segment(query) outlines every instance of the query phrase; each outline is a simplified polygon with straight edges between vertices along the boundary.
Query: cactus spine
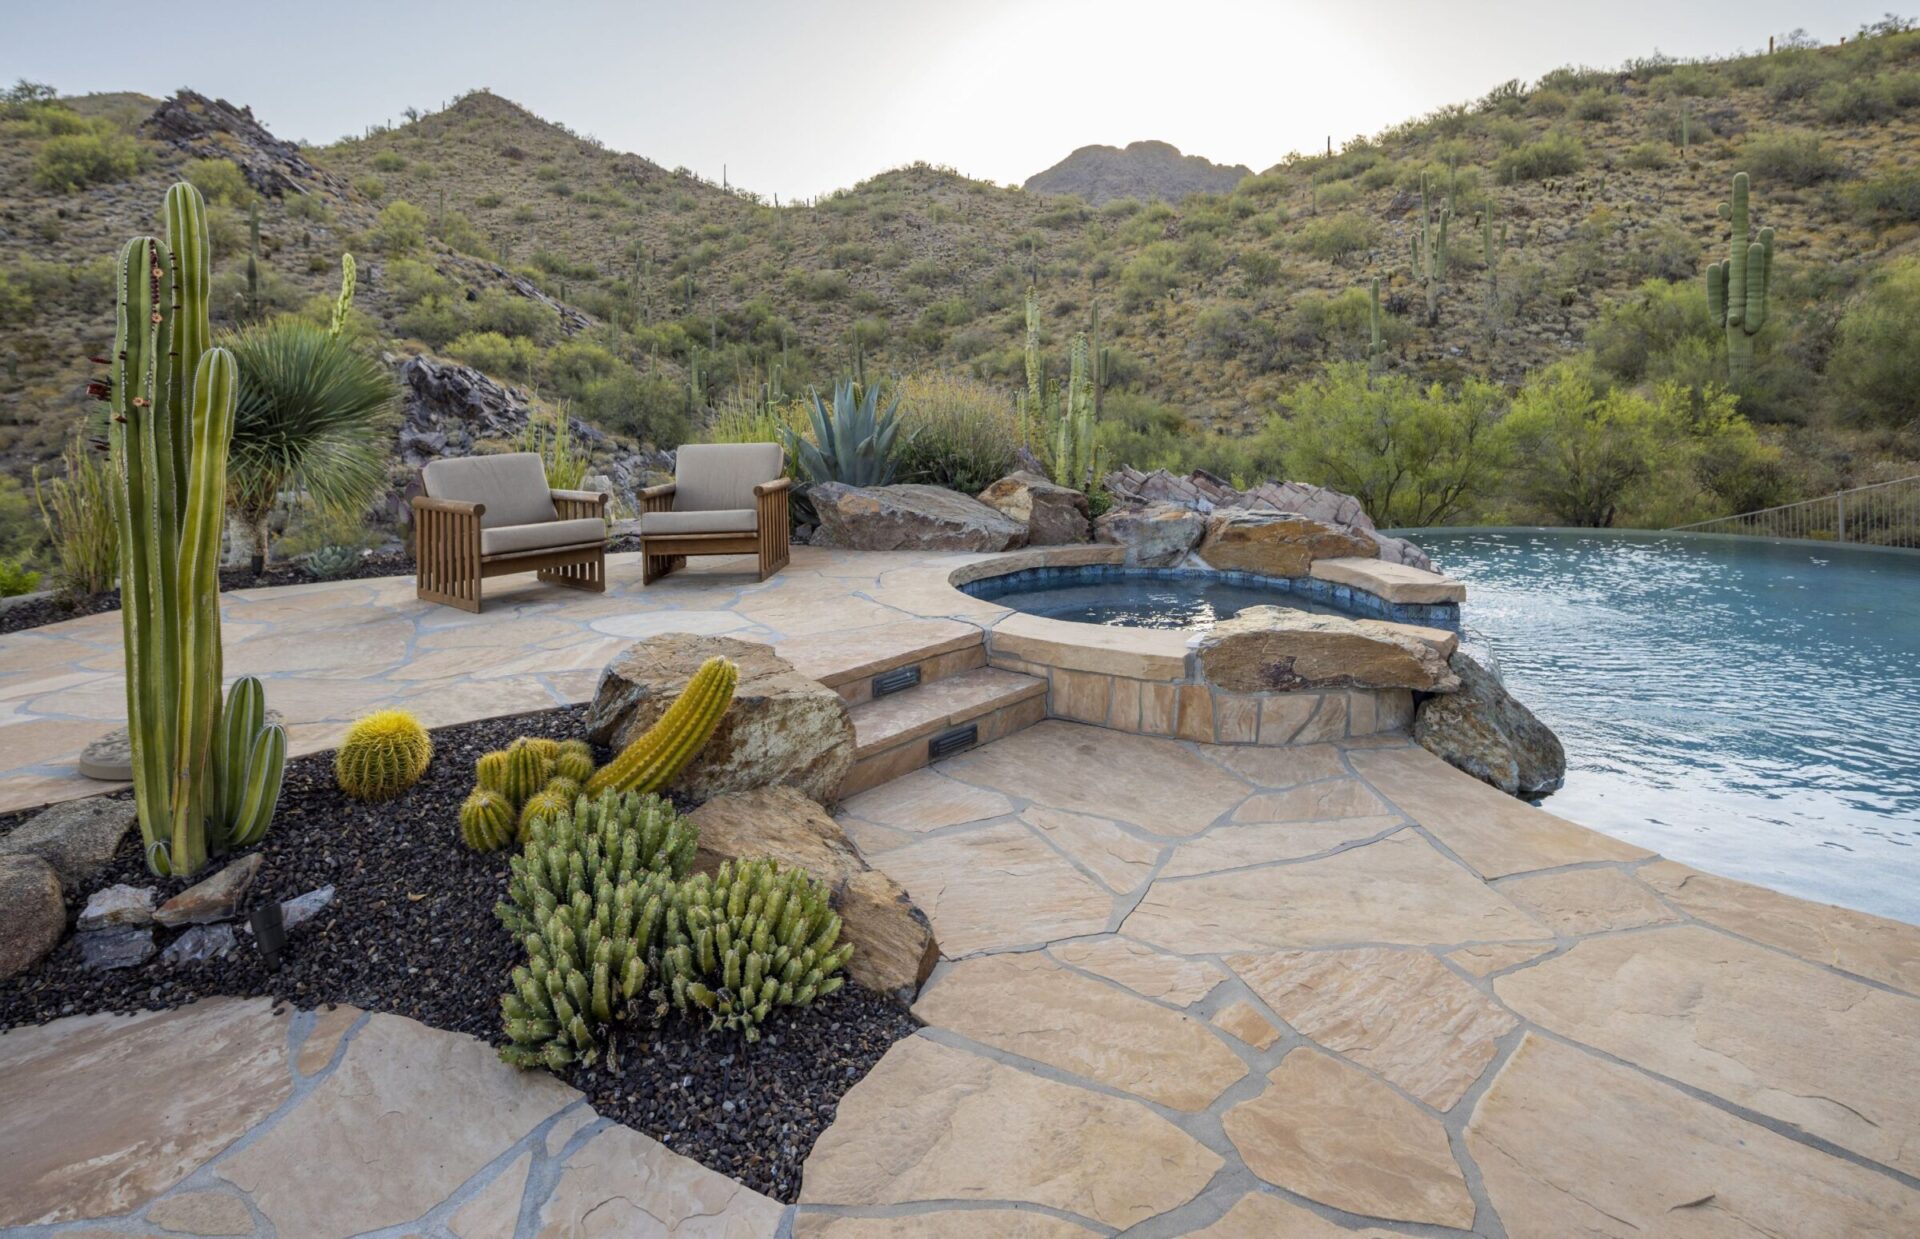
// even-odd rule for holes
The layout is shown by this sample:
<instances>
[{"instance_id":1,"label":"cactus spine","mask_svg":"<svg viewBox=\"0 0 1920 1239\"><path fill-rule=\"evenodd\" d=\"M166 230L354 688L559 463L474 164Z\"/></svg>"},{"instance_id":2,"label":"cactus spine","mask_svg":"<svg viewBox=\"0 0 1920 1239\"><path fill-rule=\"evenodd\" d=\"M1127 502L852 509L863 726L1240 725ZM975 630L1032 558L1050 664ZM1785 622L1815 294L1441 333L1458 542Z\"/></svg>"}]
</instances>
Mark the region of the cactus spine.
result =
<instances>
[{"instance_id":1,"label":"cactus spine","mask_svg":"<svg viewBox=\"0 0 1920 1239\"><path fill-rule=\"evenodd\" d=\"M1730 252L1727 262L1709 264L1706 276L1710 318L1726 330L1729 378L1738 387L1750 376L1754 352L1754 336L1766 325L1774 236L1772 227L1761 228L1755 237L1749 238L1749 177L1744 171L1734 176L1730 200L1721 204L1721 217L1730 221L1732 230Z\"/></svg>"},{"instance_id":2,"label":"cactus spine","mask_svg":"<svg viewBox=\"0 0 1920 1239\"><path fill-rule=\"evenodd\" d=\"M182 183L170 188L165 201L166 239L138 237L124 247L119 260L109 437L114 516L120 540L128 714L137 807L149 866L158 874L184 876L199 870L213 852L230 844L221 822L208 831L216 806L213 753L222 677L217 567L224 512L226 466L237 397L237 368L229 351L211 347L208 309L210 262L203 200L192 186ZM275 746L270 740L260 756L270 759Z\"/></svg>"},{"instance_id":3,"label":"cactus spine","mask_svg":"<svg viewBox=\"0 0 1920 1239\"><path fill-rule=\"evenodd\" d=\"M608 791L656 792L662 788L690 762L712 735L731 702L738 676L738 666L722 656L708 659L690 679L688 685L654 725L630 743L620 754L594 774L586 786L586 795L596 797Z\"/></svg>"},{"instance_id":4,"label":"cactus spine","mask_svg":"<svg viewBox=\"0 0 1920 1239\"><path fill-rule=\"evenodd\" d=\"M349 795L365 802L380 802L394 799L411 787L425 773L432 756L432 741L423 727L408 712L382 709L361 719L350 728L336 755L335 768L336 784Z\"/></svg>"},{"instance_id":5,"label":"cactus spine","mask_svg":"<svg viewBox=\"0 0 1920 1239\"><path fill-rule=\"evenodd\" d=\"M1410 239L1412 263L1415 279L1423 285L1427 305L1426 320L1429 326L1437 324L1439 299L1448 261L1447 235L1451 212L1450 205L1442 204L1436 211L1428 206L1428 179L1422 175L1420 205L1421 214L1415 233Z\"/></svg>"}]
</instances>

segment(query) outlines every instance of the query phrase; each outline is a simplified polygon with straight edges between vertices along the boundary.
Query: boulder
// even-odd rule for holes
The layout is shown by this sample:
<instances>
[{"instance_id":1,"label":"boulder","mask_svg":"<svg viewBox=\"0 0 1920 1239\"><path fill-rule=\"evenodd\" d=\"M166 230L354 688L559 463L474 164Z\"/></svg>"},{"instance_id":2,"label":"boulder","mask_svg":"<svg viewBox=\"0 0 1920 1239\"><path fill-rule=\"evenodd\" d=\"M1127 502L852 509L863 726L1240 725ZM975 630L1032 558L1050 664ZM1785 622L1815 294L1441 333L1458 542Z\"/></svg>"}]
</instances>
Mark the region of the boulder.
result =
<instances>
[{"instance_id":1,"label":"boulder","mask_svg":"<svg viewBox=\"0 0 1920 1239\"><path fill-rule=\"evenodd\" d=\"M702 663L719 654L734 660L740 672L733 702L706 746L675 781L674 787L696 801L772 785L790 786L819 801L831 800L853 759L855 740L848 708L836 692L797 672L768 646L731 638L669 632L637 643L620 653L603 671L586 719L591 740L619 751L658 720Z\"/></svg>"},{"instance_id":2,"label":"boulder","mask_svg":"<svg viewBox=\"0 0 1920 1239\"><path fill-rule=\"evenodd\" d=\"M820 521L811 539L813 545L865 551L909 550L995 552L1018 548L1026 543L1027 527L974 498L938 486L907 484L864 488L826 482L809 488L806 494Z\"/></svg>"},{"instance_id":3,"label":"boulder","mask_svg":"<svg viewBox=\"0 0 1920 1239\"><path fill-rule=\"evenodd\" d=\"M231 919L239 915L248 891L263 862L262 855L256 853L240 859L167 900L152 916L157 924L168 927L211 923Z\"/></svg>"},{"instance_id":4,"label":"boulder","mask_svg":"<svg viewBox=\"0 0 1920 1239\"><path fill-rule=\"evenodd\" d=\"M1461 684L1458 692L1428 698L1417 706L1412 732L1415 741L1460 770L1507 793L1526 799L1538 799L1558 789L1564 781L1566 764L1564 748L1553 731L1508 692L1496 676L1464 652L1455 652L1448 663Z\"/></svg>"},{"instance_id":5,"label":"boulder","mask_svg":"<svg viewBox=\"0 0 1920 1239\"><path fill-rule=\"evenodd\" d=\"M0 839L0 855L36 855L51 866L63 884L75 887L88 881L112 859L125 835L136 826L136 809L132 800L95 797L55 805L33 816Z\"/></svg>"},{"instance_id":6,"label":"boulder","mask_svg":"<svg viewBox=\"0 0 1920 1239\"><path fill-rule=\"evenodd\" d=\"M60 880L52 866L37 856L18 854L0 857L0 982L32 966L55 947L65 928L65 909Z\"/></svg>"},{"instance_id":7,"label":"boulder","mask_svg":"<svg viewBox=\"0 0 1920 1239\"><path fill-rule=\"evenodd\" d=\"M1077 489L1057 484L1038 474L1021 469L995 482L978 496L980 501L1026 527L1028 545L1039 546L1080 544L1088 541L1090 532L1089 504L1086 495Z\"/></svg>"},{"instance_id":8,"label":"boulder","mask_svg":"<svg viewBox=\"0 0 1920 1239\"><path fill-rule=\"evenodd\" d=\"M1178 564L1196 545L1205 531L1208 520L1197 511L1171 503L1157 503L1143 508L1115 509L1101 516L1095 524L1095 537L1098 542L1123 546L1125 550L1125 564L1129 566L1168 567Z\"/></svg>"},{"instance_id":9,"label":"boulder","mask_svg":"<svg viewBox=\"0 0 1920 1239\"><path fill-rule=\"evenodd\" d=\"M1216 570L1246 572L1278 577L1302 577L1308 575L1313 561L1324 558L1370 558L1378 554L1378 546L1371 534L1292 513L1274 511L1236 509L1216 512L1208 521L1206 533L1198 548L1199 557Z\"/></svg>"},{"instance_id":10,"label":"boulder","mask_svg":"<svg viewBox=\"0 0 1920 1239\"><path fill-rule=\"evenodd\" d=\"M1248 693L1348 687L1398 688L1446 694L1460 685L1441 655L1429 645L1385 623L1310 613L1282 607L1251 607L1203 634L1198 643L1198 657L1204 678L1218 688L1237 693Z\"/></svg>"},{"instance_id":11,"label":"boulder","mask_svg":"<svg viewBox=\"0 0 1920 1239\"><path fill-rule=\"evenodd\" d=\"M844 938L855 946L847 971L852 981L910 1004L937 960L939 951L927 919L895 881L866 865L833 818L818 803L792 788L770 787L713 798L690 815L701 833L695 871L710 871L727 859L765 857L806 870L830 889L833 909L842 917Z\"/></svg>"}]
</instances>

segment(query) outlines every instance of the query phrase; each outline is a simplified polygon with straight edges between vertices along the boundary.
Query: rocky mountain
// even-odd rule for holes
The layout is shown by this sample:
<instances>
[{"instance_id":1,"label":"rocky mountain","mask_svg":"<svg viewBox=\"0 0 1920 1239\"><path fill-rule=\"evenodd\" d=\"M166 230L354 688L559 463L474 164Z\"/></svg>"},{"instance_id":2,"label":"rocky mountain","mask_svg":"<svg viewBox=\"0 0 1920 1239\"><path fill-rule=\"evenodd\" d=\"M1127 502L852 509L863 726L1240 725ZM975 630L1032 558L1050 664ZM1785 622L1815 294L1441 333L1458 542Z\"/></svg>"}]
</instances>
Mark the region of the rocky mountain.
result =
<instances>
[{"instance_id":1,"label":"rocky mountain","mask_svg":"<svg viewBox=\"0 0 1920 1239\"><path fill-rule=\"evenodd\" d=\"M1244 165L1219 165L1199 155L1185 155L1169 143L1149 140L1132 142L1122 149L1108 145L1082 146L1060 162L1024 181L1024 189L1034 193L1078 196L1097 206L1118 199L1176 202L1194 193L1225 194L1253 173Z\"/></svg>"}]
</instances>

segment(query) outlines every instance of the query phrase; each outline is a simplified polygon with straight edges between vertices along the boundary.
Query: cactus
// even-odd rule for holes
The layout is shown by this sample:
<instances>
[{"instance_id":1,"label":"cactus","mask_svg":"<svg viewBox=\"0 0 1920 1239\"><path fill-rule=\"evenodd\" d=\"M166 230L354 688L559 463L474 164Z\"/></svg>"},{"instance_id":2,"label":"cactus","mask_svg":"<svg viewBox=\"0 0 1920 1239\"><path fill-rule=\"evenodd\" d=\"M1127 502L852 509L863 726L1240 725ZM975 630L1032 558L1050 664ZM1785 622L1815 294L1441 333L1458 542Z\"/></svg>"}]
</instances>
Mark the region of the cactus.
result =
<instances>
[{"instance_id":1,"label":"cactus","mask_svg":"<svg viewBox=\"0 0 1920 1239\"><path fill-rule=\"evenodd\" d=\"M475 761L476 788L497 793L510 800L506 795L511 757L506 750L487 752Z\"/></svg>"},{"instance_id":2,"label":"cactus","mask_svg":"<svg viewBox=\"0 0 1920 1239\"><path fill-rule=\"evenodd\" d=\"M1037 289L1030 284L1025 296L1025 344L1024 353L1026 384L1026 395L1020 406L1020 428L1022 445L1033 446L1033 426L1048 420L1048 404L1043 357L1040 346L1040 315Z\"/></svg>"},{"instance_id":3,"label":"cactus","mask_svg":"<svg viewBox=\"0 0 1920 1239\"><path fill-rule=\"evenodd\" d=\"M505 772L497 789L518 809L550 781L553 760L522 740L517 742L506 751Z\"/></svg>"},{"instance_id":4,"label":"cactus","mask_svg":"<svg viewBox=\"0 0 1920 1239\"><path fill-rule=\"evenodd\" d=\"M1090 487L1097 472L1097 451L1091 382L1088 372L1089 339L1083 332L1075 335L1070 348L1070 365L1066 407L1056 421L1053 438L1053 472L1055 483L1084 491Z\"/></svg>"},{"instance_id":5,"label":"cactus","mask_svg":"<svg viewBox=\"0 0 1920 1239\"><path fill-rule=\"evenodd\" d=\"M1426 320L1429 326L1437 324L1439 299L1448 263L1448 229L1451 212L1450 205L1443 204L1435 211L1428 205L1428 179L1423 175L1421 185L1420 218L1410 242L1414 278L1424 287L1427 307Z\"/></svg>"},{"instance_id":6,"label":"cactus","mask_svg":"<svg viewBox=\"0 0 1920 1239\"><path fill-rule=\"evenodd\" d=\"M558 1069L577 1059L590 1063L598 1056L597 1032L626 1013L645 993L652 960L657 956L674 880L686 873L697 847L697 831L659 797L625 793L578 799L572 809L532 823L521 855L512 859L507 899L494 909L503 926L525 944L529 962L514 969L501 1007L509 1042L501 1057L516 1066Z\"/></svg>"},{"instance_id":7,"label":"cactus","mask_svg":"<svg viewBox=\"0 0 1920 1239\"><path fill-rule=\"evenodd\" d=\"M213 816L217 841L227 848L248 845L264 837L281 791L287 747L286 733L279 725L267 723L264 692L259 679L249 676L236 680L229 692L215 737L213 758L215 798Z\"/></svg>"},{"instance_id":8,"label":"cactus","mask_svg":"<svg viewBox=\"0 0 1920 1239\"><path fill-rule=\"evenodd\" d=\"M830 409L815 390L810 393L811 440L789 427L780 428L787 453L810 482L839 482L857 486L880 486L892 482L896 470L893 449L901 424L897 418L898 400L879 410L880 384L867 385L849 381L835 383Z\"/></svg>"},{"instance_id":9,"label":"cactus","mask_svg":"<svg viewBox=\"0 0 1920 1239\"><path fill-rule=\"evenodd\" d=\"M512 806L497 792L477 787L462 805L458 816L463 839L469 848L482 852L496 851L515 841L517 837L517 824Z\"/></svg>"},{"instance_id":10,"label":"cactus","mask_svg":"<svg viewBox=\"0 0 1920 1239\"><path fill-rule=\"evenodd\" d=\"M364 717L350 727L334 759L336 786L356 800L378 803L396 798L417 782L427 769L432 755L432 741L423 727L412 715L400 710L380 710Z\"/></svg>"},{"instance_id":11,"label":"cactus","mask_svg":"<svg viewBox=\"0 0 1920 1239\"><path fill-rule=\"evenodd\" d=\"M117 272L116 339L111 363L109 443L115 520L120 546L127 703L137 810L149 867L162 876L189 876L229 841L213 818L216 797L213 753L221 705L222 662L217 570L224 515L227 457L234 421L239 375L231 352L210 346L208 307L210 276L204 201L192 186L181 182L166 193L166 239L137 237L122 249Z\"/></svg>"},{"instance_id":12,"label":"cactus","mask_svg":"<svg viewBox=\"0 0 1920 1239\"><path fill-rule=\"evenodd\" d=\"M574 802L562 791L549 787L537 792L525 801L519 812L518 825L519 837L527 838L536 823L552 819L569 810Z\"/></svg>"},{"instance_id":13,"label":"cactus","mask_svg":"<svg viewBox=\"0 0 1920 1239\"><path fill-rule=\"evenodd\" d=\"M528 748L550 762L558 756L561 746L559 741L543 737L521 737L514 742L514 747Z\"/></svg>"},{"instance_id":14,"label":"cactus","mask_svg":"<svg viewBox=\"0 0 1920 1239\"><path fill-rule=\"evenodd\" d=\"M352 253L343 253L341 288L331 313L328 330L330 335L337 337L344 333L355 294L357 269Z\"/></svg>"},{"instance_id":15,"label":"cactus","mask_svg":"<svg viewBox=\"0 0 1920 1239\"><path fill-rule=\"evenodd\" d=\"M805 1006L839 988L845 979L838 974L852 954L852 943L840 944L841 918L830 909L828 890L801 869L782 869L773 860L724 861L713 874L700 874L675 886L666 919L667 946L662 956L663 980L673 1006L684 1014L696 1010L709 1014L712 1027L740 1031L750 1043L759 1038L759 1028L775 1006Z\"/></svg>"},{"instance_id":16,"label":"cactus","mask_svg":"<svg viewBox=\"0 0 1920 1239\"><path fill-rule=\"evenodd\" d=\"M553 775L556 780L564 779L583 786L592 776L596 767L591 752L584 752L564 747L553 762Z\"/></svg>"},{"instance_id":17,"label":"cactus","mask_svg":"<svg viewBox=\"0 0 1920 1239\"><path fill-rule=\"evenodd\" d=\"M1371 283L1369 309L1369 324L1370 336L1367 352L1369 380L1377 373L1385 349L1382 339L1381 322L1380 281L1376 276Z\"/></svg>"},{"instance_id":18,"label":"cactus","mask_svg":"<svg viewBox=\"0 0 1920 1239\"><path fill-rule=\"evenodd\" d=\"M1730 200L1720 205L1721 216L1733 226L1728 261L1709 265L1706 276L1710 319L1726 330L1729 378L1736 387L1743 385L1751 372L1755 337L1767 323L1774 231L1766 226L1749 240L1749 179L1745 171L1735 174Z\"/></svg>"},{"instance_id":19,"label":"cactus","mask_svg":"<svg viewBox=\"0 0 1920 1239\"><path fill-rule=\"evenodd\" d=\"M737 665L722 656L708 659L690 679L688 685L654 725L630 743L620 754L594 774L585 787L589 797L611 791L658 792L694 757L712 735L731 702L738 676Z\"/></svg>"},{"instance_id":20,"label":"cactus","mask_svg":"<svg viewBox=\"0 0 1920 1239\"><path fill-rule=\"evenodd\" d=\"M1507 226L1503 221L1496 235L1494 225L1495 208L1490 199L1483 211L1482 228L1483 260L1487 273L1486 300L1486 317L1488 338L1490 342L1496 337L1498 328L1498 265L1507 243Z\"/></svg>"}]
</instances>

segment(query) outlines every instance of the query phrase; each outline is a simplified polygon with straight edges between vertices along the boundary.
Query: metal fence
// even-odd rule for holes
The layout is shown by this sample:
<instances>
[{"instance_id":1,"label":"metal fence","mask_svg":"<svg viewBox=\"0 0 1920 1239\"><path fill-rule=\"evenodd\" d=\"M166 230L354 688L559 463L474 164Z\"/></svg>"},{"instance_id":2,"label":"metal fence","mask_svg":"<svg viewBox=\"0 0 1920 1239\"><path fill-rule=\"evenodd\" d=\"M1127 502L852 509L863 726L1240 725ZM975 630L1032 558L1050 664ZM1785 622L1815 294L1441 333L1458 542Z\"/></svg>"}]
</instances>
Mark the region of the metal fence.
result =
<instances>
[{"instance_id":1,"label":"metal fence","mask_svg":"<svg viewBox=\"0 0 1920 1239\"><path fill-rule=\"evenodd\" d=\"M1920 549L1920 475L1846 490L1825 497L1679 526L1673 529L1697 532L1814 540Z\"/></svg>"}]
</instances>

